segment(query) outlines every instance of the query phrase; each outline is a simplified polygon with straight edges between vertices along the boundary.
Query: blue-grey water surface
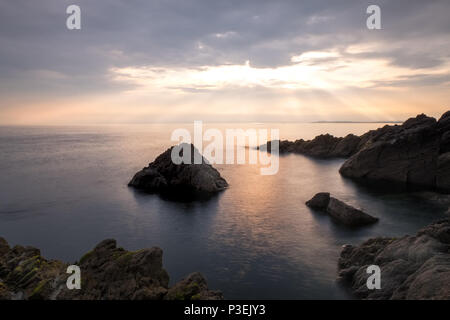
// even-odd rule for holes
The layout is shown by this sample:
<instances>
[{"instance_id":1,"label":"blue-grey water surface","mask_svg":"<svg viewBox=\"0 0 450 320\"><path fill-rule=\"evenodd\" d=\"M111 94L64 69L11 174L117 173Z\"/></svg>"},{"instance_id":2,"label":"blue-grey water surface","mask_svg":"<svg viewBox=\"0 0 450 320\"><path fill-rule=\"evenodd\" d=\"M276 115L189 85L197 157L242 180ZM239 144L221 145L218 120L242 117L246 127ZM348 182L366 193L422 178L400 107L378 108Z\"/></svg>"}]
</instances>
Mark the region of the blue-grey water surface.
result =
<instances>
[{"instance_id":1,"label":"blue-grey water surface","mask_svg":"<svg viewBox=\"0 0 450 320\"><path fill-rule=\"evenodd\" d=\"M222 290L227 299L345 299L350 297L336 282L336 268L341 246L348 243L357 244L372 236L397 236L414 233L424 225L442 216L444 210L425 202L411 193L391 193L385 190L363 187L339 176L338 169L344 160L315 160L299 155L281 156L279 173L272 176L262 176L257 165L216 165L221 174L230 183L230 188L208 201L187 203L166 201L157 195L142 194L127 187L127 183L134 174L173 144L170 140L171 130L181 127L191 128L192 124L153 124L149 125L127 125L56 127L0 127L0 236L5 237L11 245L19 244L39 247L44 257L75 261L104 238L115 238L120 246L130 250L159 245L164 251L164 266L171 275L171 284L193 271L200 271L205 275L211 288ZM325 215L312 212L303 203L319 191L328 191L337 197L380 218L380 223L356 231L335 224ZM340 136L350 133L361 134L382 124L248 124L208 124L223 130L229 127L244 128L280 128L281 139L311 138L321 133L329 133Z\"/></svg>"}]
</instances>

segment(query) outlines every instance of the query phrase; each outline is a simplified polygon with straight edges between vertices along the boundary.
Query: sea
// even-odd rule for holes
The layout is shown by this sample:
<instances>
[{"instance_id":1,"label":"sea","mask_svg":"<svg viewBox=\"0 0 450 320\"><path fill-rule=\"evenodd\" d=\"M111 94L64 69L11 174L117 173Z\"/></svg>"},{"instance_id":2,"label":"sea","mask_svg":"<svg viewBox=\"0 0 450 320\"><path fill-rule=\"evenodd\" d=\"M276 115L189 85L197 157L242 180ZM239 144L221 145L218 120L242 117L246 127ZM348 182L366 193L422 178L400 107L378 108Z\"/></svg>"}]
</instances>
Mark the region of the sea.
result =
<instances>
[{"instance_id":1,"label":"sea","mask_svg":"<svg viewBox=\"0 0 450 320\"><path fill-rule=\"evenodd\" d=\"M38 247L45 258L74 262L104 239L113 238L125 249L132 250L157 246L163 249L163 265L170 275L170 284L175 283L190 273L199 271L206 277L210 288L221 290L226 299L353 299L352 295L337 280L337 264L342 246L346 244L359 244L371 237L383 236L396 237L414 233L427 224L442 217L446 209L425 199L415 191L393 189L388 186L361 184L341 176L338 171L345 159L321 160L294 154L279 156L279 171L273 175L261 175L259 164L219 164L215 166L229 184L229 188L210 199L187 202L168 200L154 194L145 194L126 186L132 176L177 142L171 140L172 131L182 128L192 131L193 123L166 123L160 124L0 127L0 235L12 245L20 244ZM230 128L279 130L281 140L309 139L326 132L340 137L351 133L359 135L385 125L380 123L206 123L205 128L215 128L223 132ZM376 225L352 230L336 223L325 214L310 210L304 203L318 192L326 192L381 219ZM257 151L238 144L253 153Z\"/></svg>"}]
</instances>

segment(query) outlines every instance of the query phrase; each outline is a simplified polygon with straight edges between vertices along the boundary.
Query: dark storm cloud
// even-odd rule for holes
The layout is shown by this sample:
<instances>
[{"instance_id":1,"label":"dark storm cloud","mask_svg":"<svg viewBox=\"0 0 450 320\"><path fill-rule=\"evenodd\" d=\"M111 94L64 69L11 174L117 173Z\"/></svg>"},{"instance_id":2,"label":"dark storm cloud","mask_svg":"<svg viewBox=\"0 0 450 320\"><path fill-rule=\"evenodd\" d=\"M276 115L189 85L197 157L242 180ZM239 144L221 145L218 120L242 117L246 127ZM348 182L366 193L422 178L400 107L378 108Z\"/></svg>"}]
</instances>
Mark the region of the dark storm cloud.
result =
<instances>
[{"instance_id":1,"label":"dark storm cloud","mask_svg":"<svg viewBox=\"0 0 450 320\"><path fill-rule=\"evenodd\" d=\"M63 1L59 0L0 0L0 90L9 92L13 90L31 93L73 94L104 90L119 90L116 84L109 80L108 69L114 67L137 66L177 66L194 67L206 65L241 64L250 59L252 66L260 67L288 65L291 57L312 50L323 50L337 47L343 50L349 45L373 41L386 45L375 53L362 53L361 57L375 55L389 59L392 64L414 68L437 66L450 56L448 40L450 25L448 17L450 1L360 1L354 0L303 1L225 0L220 1L168 0L110 0L106 1L80 0ZM71 4L80 5L82 12L82 31L70 31L65 28L66 7ZM379 4L382 10L382 31L367 31L365 10L369 4ZM398 42L402 42L404 47L394 46Z\"/></svg>"}]
</instances>

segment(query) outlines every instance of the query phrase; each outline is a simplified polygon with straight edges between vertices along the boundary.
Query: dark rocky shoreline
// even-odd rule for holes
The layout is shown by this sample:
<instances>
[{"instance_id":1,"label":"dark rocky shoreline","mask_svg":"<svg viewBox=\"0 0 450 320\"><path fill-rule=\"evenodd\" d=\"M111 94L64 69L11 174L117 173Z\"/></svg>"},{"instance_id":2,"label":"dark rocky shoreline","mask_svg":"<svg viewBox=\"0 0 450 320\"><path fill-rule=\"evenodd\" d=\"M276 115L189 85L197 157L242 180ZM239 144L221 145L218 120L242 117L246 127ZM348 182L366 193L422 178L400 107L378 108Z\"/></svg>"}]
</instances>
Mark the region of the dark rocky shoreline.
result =
<instances>
[{"instance_id":1,"label":"dark rocky shoreline","mask_svg":"<svg viewBox=\"0 0 450 320\"><path fill-rule=\"evenodd\" d=\"M444 193L450 193L450 111L443 114L439 121L423 114L407 120L401 126L387 126L367 133L367 141L360 150L345 162L339 170L344 177L393 182L417 186L438 191Z\"/></svg>"},{"instance_id":2,"label":"dark rocky shoreline","mask_svg":"<svg viewBox=\"0 0 450 320\"><path fill-rule=\"evenodd\" d=\"M281 154L292 153L301 154L313 157L326 159L329 158L347 158L355 153L359 150L361 142L361 138L355 135L350 134L345 137L335 137L329 134L324 134L316 137L312 140L306 140L301 139L293 142L287 140L279 141L279 153ZM270 151L271 149L271 140L265 146L265 150ZM261 145L258 149L262 148Z\"/></svg>"},{"instance_id":3,"label":"dark rocky shoreline","mask_svg":"<svg viewBox=\"0 0 450 320\"><path fill-rule=\"evenodd\" d=\"M0 238L0 299L28 300L223 300L222 292L209 290L205 278L199 273L193 273L169 288L169 276L162 266L162 250L156 247L132 252L119 247L113 239L104 240L74 264L80 267L82 274L82 286L80 290L68 290L66 284L69 275L66 271L69 264L61 261L45 259L37 248L18 246L10 247L4 238ZM361 136L349 135L339 139L328 134L318 136L312 140L280 141L280 153L296 153L318 158L347 158L339 171L343 176L364 181L398 183L419 187L443 193L437 200L448 206L450 189L450 110L438 120L422 114L408 120L401 125L388 126L367 132ZM350 288L356 297L364 299L450 299L450 218L433 223L422 229L414 236L406 236L399 238L375 238L367 240L359 246L344 245L338 264L339 279ZM193 146L189 145L191 152L190 162L174 164L171 157L172 151L179 146L172 147L160 155L147 167L136 173L128 185L145 192L186 199L208 198L227 188L229 183L198 152ZM340 223L352 227L356 227L376 223L378 219L333 197L328 193L319 193L306 203L312 209L324 211ZM366 270L369 265L380 266L382 277L382 288L378 290L368 290L366 283L368 276ZM196 156L201 159L201 164L193 164ZM266 145L270 151L270 141Z\"/></svg>"},{"instance_id":4,"label":"dark rocky shoreline","mask_svg":"<svg viewBox=\"0 0 450 320\"><path fill-rule=\"evenodd\" d=\"M431 193L423 192L419 194L427 200L440 203L448 207L448 195L450 191L450 110L438 120L423 114L409 119L400 125L387 125L379 129L370 131L360 136L349 135L344 138L337 138L327 134L318 136L312 140L280 141L280 153L295 153L322 159L335 158L347 158L339 171L341 175L364 183L383 184L388 186L403 185L414 190L431 190ZM406 236L399 238L372 238L357 246L347 245L343 247L338 264L339 280L349 288L358 299L427 299L450 300L450 218L433 223L422 229L414 236ZM327 193L319 193L306 203L312 209L324 211L341 223L349 225L362 225L357 221L372 223L363 212L334 199L340 205L330 209L330 203L333 198ZM371 265L379 266L381 271L381 289L368 290L367 281L369 275L366 269ZM438 191L441 195L432 193ZM270 140L266 145L270 147Z\"/></svg>"},{"instance_id":5,"label":"dark rocky shoreline","mask_svg":"<svg viewBox=\"0 0 450 320\"><path fill-rule=\"evenodd\" d=\"M171 287L168 286L169 276L162 266L162 249L155 247L132 252L116 246L116 240L110 239L104 240L74 263L81 268L81 290L69 290L66 286L68 275L66 271L69 264L58 260L48 260L42 257L39 249L32 247L15 246L11 248L4 239L0 237L0 300L222 300L222 292L209 290L205 278L199 273L192 273ZM406 236L399 238L375 238L367 240L359 246L347 245L343 247L338 263L339 281L350 288L355 297L362 299L431 299L446 300L450 299L450 218L435 222L419 231L415 236ZM369 265L378 265L381 270L381 289L369 290L366 284L368 277L366 270Z\"/></svg>"},{"instance_id":6,"label":"dark rocky shoreline","mask_svg":"<svg viewBox=\"0 0 450 320\"><path fill-rule=\"evenodd\" d=\"M377 238L369 239L359 246L347 245L343 247L338 264L339 275L340 279L345 285L349 286L356 297L363 299L371 299L420 300L424 299L443 300L450 300L450 219L445 219L436 222L422 229L414 236L406 236L399 238ZM381 289L369 290L366 284L368 277L366 270L369 265L376 265L380 267L381 273Z\"/></svg>"},{"instance_id":7,"label":"dark rocky shoreline","mask_svg":"<svg viewBox=\"0 0 450 320\"><path fill-rule=\"evenodd\" d=\"M367 181L396 183L417 188L437 191L446 194L450 193L450 111L446 111L439 120L422 114L409 119L400 125L387 125L376 130L372 130L360 136L348 135L343 138L338 138L328 134L318 136L312 140L280 141L280 154L287 153L295 153L318 158L343 158L347 159L339 171L342 176L364 182ZM266 145L270 148L270 140Z\"/></svg>"},{"instance_id":8,"label":"dark rocky shoreline","mask_svg":"<svg viewBox=\"0 0 450 320\"><path fill-rule=\"evenodd\" d=\"M81 289L69 290L66 285L67 278L71 275L66 273L69 264L58 260L48 260L41 256L39 249L32 247L15 246L11 248L5 239L0 238L0 300L220 300L224 298L221 292L209 290L205 278L199 273L193 273L169 288L169 275L162 267L162 249L155 247L132 252L116 246L116 240L110 239L102 241L91 251L85 254L75 265L79 266L81 270Z\"/></svg>"}]
</instances>

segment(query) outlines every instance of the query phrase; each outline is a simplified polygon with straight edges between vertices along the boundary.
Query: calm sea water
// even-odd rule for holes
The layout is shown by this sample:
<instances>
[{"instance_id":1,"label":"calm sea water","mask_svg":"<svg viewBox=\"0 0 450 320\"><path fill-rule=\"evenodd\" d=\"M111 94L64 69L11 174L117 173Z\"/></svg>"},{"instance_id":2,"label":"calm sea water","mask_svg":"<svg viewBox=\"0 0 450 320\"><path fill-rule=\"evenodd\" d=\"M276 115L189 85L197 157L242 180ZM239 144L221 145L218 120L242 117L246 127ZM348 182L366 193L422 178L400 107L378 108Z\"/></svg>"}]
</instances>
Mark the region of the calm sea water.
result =
<instances>
[{"instance_id":1,"label":"calm sea water","mask_svg":"<svg viewBox=\"0 0 450 320\"><path fill-rule=\"evenodd\" d=\"M222 290L228 299L345 299L350 297L336 282L336 267L341 246L348 243L357 244L372 236L397 236L414 233L421 227L443 215L444 209L425 202L411 193L399 192L394 193L381 189L360 186L340 176L338 170L344 160L315 160L299 155L281 156L279 173L272 176L261 176L257 165L220 165L216 166L230 184L229 189L206 202L183 203L166 201L158 196L142 194L127 187L127 183L134 174L173 144L170 140L171 130L181 127L191 129L192 124L157 124L151 125L69 127L0 127L0 234L12 244L32 245L40 248L44 257L75 261L104 238L116 238L120 246L130 250L158 246L164 250L164 265L170 274L172 284L192 271L200 271L207 277L210 287ZM380 218L380 223L357 231L333 224L327 216L310 211L303 203L319 191L329 191L337 197ZM210 124L209 127L228 128L278 128L282 139L312 138L321 133L329 133L340 136L350 133L361 134L382 124Z\"/></svg>"}]
</instances>

